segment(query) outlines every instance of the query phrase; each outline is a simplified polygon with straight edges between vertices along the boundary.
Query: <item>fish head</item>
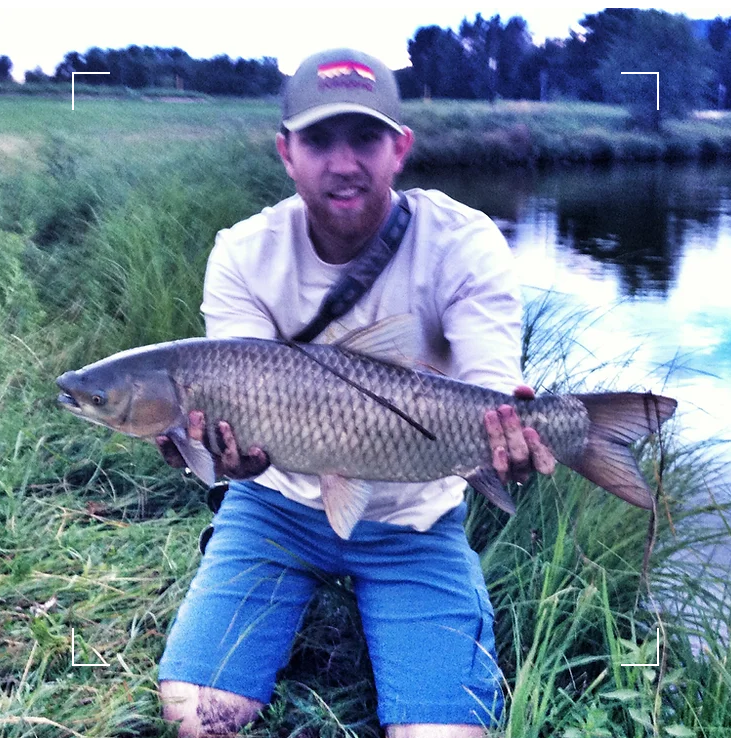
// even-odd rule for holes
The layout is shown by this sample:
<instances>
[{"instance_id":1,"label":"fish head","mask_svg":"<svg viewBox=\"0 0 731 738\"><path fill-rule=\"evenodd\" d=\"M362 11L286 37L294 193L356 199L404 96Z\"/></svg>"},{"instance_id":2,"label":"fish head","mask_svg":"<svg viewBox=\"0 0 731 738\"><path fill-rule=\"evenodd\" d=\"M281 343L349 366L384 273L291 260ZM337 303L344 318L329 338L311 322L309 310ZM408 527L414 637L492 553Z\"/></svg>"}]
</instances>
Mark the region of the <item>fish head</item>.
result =
<instances>
[{"instance_id":1,"label":"fish head","mask_svg":"<svg viewBox=\"0 0 731 738\"><path fill-rule=\"evenodd\" d=\"M129 371L112 363L101 362L76 371L69 371L57 378L56 382L61 391L57 399L59 406L88 421L134 436L149 438L162 434L179 423L184 416L177 395L175 384L165 370Z\"/></svg>"}]
</instances>

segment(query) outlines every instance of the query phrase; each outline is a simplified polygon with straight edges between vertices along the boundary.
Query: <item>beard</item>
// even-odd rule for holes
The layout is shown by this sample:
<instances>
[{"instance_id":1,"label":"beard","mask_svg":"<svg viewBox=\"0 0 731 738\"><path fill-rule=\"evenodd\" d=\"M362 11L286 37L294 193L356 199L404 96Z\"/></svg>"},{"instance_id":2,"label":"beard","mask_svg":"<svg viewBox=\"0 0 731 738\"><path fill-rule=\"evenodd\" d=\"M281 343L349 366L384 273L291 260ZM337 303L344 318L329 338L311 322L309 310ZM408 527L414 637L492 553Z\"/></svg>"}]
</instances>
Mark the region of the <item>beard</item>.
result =
<instances>
[{"instance_id":1,"label":"beard","mask_svg":"<svg viewBox=\"0 0 731 738\"><path fill-rule=\"evenodd\" d=\"M315 242L318 236L338 241L351 248L359 246L375 233L388 212L390 201L390 185L375 187L373 182L360 179L345 180L337 179L328 182L316 192L299 191L307 207L312 238Z\"/></svg>"}]
</instances>

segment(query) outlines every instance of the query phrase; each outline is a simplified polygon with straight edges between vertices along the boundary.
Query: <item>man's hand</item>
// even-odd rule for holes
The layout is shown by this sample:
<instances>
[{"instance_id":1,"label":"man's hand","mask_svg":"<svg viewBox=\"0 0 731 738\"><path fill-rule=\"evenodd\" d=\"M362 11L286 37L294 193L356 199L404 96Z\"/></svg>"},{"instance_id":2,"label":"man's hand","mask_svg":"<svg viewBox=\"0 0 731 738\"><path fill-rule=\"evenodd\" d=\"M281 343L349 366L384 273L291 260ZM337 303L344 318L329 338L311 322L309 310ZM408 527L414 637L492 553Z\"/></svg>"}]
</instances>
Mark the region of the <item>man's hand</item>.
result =
<instances>
[{"instance_id":1,"label":"man's hand","mask_svg":"<svg viewBox=\"0 0 731 738\"><path fill-rule=\"evenodd\" d=\"M214 460L214 467L217 476L226 476L236 479L243 479L258 476L269 466L269 458L263 450L257 447L250 447L245 455L241 453L230 425L224 421L220 421L217 428L218 438L218 444L222 451L220 456L212 453ZM182 468L186 466L186 462L171 439L166 436L162 435L156 437L156 443L166 463L174 468ZM204 412L194 410L189 413L188 435L190 439L201 442L211 451L205 428Z\"/></svg>"},{"instance_id":2,"label":"man's hand","mask_svg":"<svg viewBox=\"0 0 731 738\"><path fill-rule=\"evenodd\" d=\"M523 428L514 408L508 405L502 405L495 411L487 411L485 415L485 424L493 453L492 464L502 482L511 481L525 483L533 471L549 475L553 473L555 466L555 459L550 451L541 441L538 433L532 428ZM513 394L518 399L530 400L536 397L533 389L526 386L518 386Z\"/></svg>"}]
</instances>

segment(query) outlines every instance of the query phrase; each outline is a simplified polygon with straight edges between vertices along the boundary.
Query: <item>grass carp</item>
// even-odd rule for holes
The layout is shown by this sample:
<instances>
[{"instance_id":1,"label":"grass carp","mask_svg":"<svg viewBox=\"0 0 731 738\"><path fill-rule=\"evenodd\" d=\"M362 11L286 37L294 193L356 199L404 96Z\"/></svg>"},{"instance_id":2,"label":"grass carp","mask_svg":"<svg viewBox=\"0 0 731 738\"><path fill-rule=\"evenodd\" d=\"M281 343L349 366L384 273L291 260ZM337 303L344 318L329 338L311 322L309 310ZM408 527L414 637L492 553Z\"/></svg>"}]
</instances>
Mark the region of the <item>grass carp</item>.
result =
<instances>
[{"instance_id":1,"label":"grass carp","mask_svg":"<svg viewBox=\"0 0 731 738\"><path fill-rule=\"evenodd\" d=\"M268 454L272 465L283 470L320 476L323 502L332 527L347 538L368 503L368 481L420 482L458 475L500 507L513 513L514 504L491 465L492 456L483 419L486 411L507 404L514 406L524 426L535 428L558 461L629 503L650 509L654 500L629 448L630 443L658 430L676 409L676 400L648 393L608 393L542 396L526 401L433 373L415 370L403 351L406 323L397 316L350 334L332 344L304 344L262 339L186 339L128 350L58 377L59 404L78 416L129 435L150 439L163 433L173 440L190 469L209 485L215 480L212 452L187 436L188 411L196 409L204 411L210 450L219 453L215 429L219 420L230 422L240 448L260 447Z\"/></svg>"}]
</instances>

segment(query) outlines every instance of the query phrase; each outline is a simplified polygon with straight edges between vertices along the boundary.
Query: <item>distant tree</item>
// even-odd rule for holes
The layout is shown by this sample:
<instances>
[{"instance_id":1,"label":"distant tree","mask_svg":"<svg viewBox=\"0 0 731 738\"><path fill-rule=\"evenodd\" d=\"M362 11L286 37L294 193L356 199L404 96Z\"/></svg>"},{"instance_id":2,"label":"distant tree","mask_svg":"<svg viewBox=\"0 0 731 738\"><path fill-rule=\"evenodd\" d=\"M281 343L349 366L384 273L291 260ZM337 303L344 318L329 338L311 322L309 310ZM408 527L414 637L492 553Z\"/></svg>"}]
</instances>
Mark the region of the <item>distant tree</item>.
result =
<instances>
[{"instance_id":1,"label":"distant tree","mask_svg":"<svg viewBox=\"0 0 731 738\"><path fill-rule=\"evenodd\" d=\"M523 76L526 71L524 67L531 54L532 40L527 23L522 17L511 17L500 35L497 63L498 93L501 97L515 99L523 97L527 86L524 82Z\"/></svg>"},{"instance_id":2,"label":"distant tree","mask_svg":"<svg viewBox=\"0 0 731 738\"><path fill-rule=\"evenodd\" d=\"M565 60L566 55L565 42L560 39L547 39L539 50L542 72L542 79L540 100L553 99L564 96L568 97L571 84L569 74Z\"/></svg>"},{"instance_id":3,"label":"distant tree","mask_svg":"<svg viewBox=\"0 0 731 738\"><path fill-rule=\"evenodd\" d=\"M278 93L284 77L278 67L277 59L266 57L260 60L251 59L247 60L240 58L234 61L226 55L220 55L211 59L194 60L189 84L190 88L212 94L224 95L253 96L273 95Z\"/></svg>"},{"instance_id":4,"label":"distant tree","mask_svg":"<svg viewBox=\"0 0 731 738\"><path fill-rule=\"evenodd\" d=\"M707 41L710 47L709 52L709 65L713 71L710 78L709 91L709 97L711 104L720 109L726 109L731 108L731 17L724 20L719 16L713 20L708 29Z\"/></svg>"},{"instance_id":5,"label":"distant tree","mask_svg":"<svg viewBox=\"0 0 731 738\"><path fill-rule=\"evenodd\" d=\"M125 49L101 49L93 46L83 54L75 51L68 52L55 70L55 80L68 82L74 72L109 72L109 75L91 75L83 82L91 84L121 85L137 89L148 87L169 87L198 90L214 94L246 95L255 96L276 94L280 88L283 78L276 59L268 56L260 60L230 59L226 54L209 59L193 60L183 49L131 45Z\"/></svg>"},{"instance_id":6,"label":"distant tree","mask_svg":"<svg viewBox=\"0 0 731 738\"><path fill-rule=\"evenodd\" d=\"M0 58L0 82L10 81L11 77L10 72L13 66L11 59L7 55L2 55Z\"/></svg>"},{"instance_id":7,"label":"distant tree","mask_svg":"<svg viewBox=\"0 0 731 738\"><path fill-rule=\"evenodd\" d=\"M516 99L540 100L544 101L549 99L548 74L548 60L545 46L540 47L532 45L523 56L520 67L519 82L516 89Z\"/></svg>"},{"instance_id":8,"label":"distant tree","mask_svg":"<svg viewBox=\"0 0 731 738\"><path fill-rule=\"evenodd\" d=\"M717 16L710 24L708 30L707 39L712 49L717 52L721 52L728 42L731 31L731 18L724 20L721 16Z\"/></svg>"},{"instance_id":9,"label":"distant tree","mask_svg":"<svg viewBox=\"0 0 731 738\"><path fill-rule=\"evenodd\" d=\"M92 47L85 52L84 56L85 60L86 72L110 72L107 59L107 53L101 49L96 47ZM107 75L99 75L95 74L85 78L84 82L91 84L109 84L109 79Z\"/></svg>"},{"instance_id":10,"label":"distant tree","mask_svg":"<svg viewBox=\"0 0 731 738\"><path fill-rule=\"evenodd\" d=\"M601 84L606 99L627 105L631 110L635 123L644 128L658 129L663 119L684 116L701 102L709 71L704 63L702 43L694 37L687 17L654 10L638 11L630 24L626 25L621 36L612 39L597 70L597 78ZM660 72L660 109L657 111L656 79L655 75L621 75L627 71Z\"/></svg>"},{"instance_id":11,"label":"distant tree","mask_svg":"<svg viewBox=\"0 0 731 738\"><path fill-rule=\"evenodd\" d=\"M176 88L183 89L189 88L192 74L193 60L186 52L179 48L175 47L169 50L169 69L173 84Z\"/></svg>"},{"instance_id":12,"label":"distant tree","mask_svg":"<svg viewBox=\"0 0 731 738\"><path fill-rule=\"evenodd\" d=\"M464 17L459 30L459 35L466 55L468 80L472 98L494 101L498 93L498 59L502 27L499 14L494 16L487 21L479 12L471 23Z\"/></svg>"},{"instance_id":13,"label":"distant tree","mask_svg":"<svg viewBox=\"0 0 731 738\"><path fill-rule=\"evenodd\" d=\"M419 98L423 92L414 72L413 66L409 66L394 71L400 94L402 99L410 99Z\"/></svg>"},{"instance_id":14,"label":"distant tree","mask_svg":"<svg viewBox=\"0 0 731 738\"><path fill-rule=\"evenodd\" d=\"M45 82L49 82L53 79L44 73L40 66L38 66L33 70L26 70L24 76L25 82L38 83Z\"/></svg>"},{"instance_id":15,"label":"distant tree","mask_svg":"<svg viewBox=\"0 0 731 738\"><path fill-rule=\"evenodd\" d=\"M71 81L73 73L85 71L86 66L82 55L75 51L65 53L64 59L56 67L53 79L60 82L67 82Z\"/></svg>"},{"instance_id":16,"label":"distant tree","mask_svg":"<svg viewBox=\"0 0 731 738\"><path fill-rule=\"evenodd\" d=\"M280 91L284 80L284 76L279 68L277 59L273 57L263 57L259 62L258 74L261 93L263 95L277 95Z\"/></svg>"},{"instance_id":17,"label":"distant tree","mask_svg":"<svg viewBox=\"0 0 731 738\"><path fill-rule=\"evenodd\" d=\"M600 102L605 100L604 89L597 75L598 68L608 52L610 45L616 40L621 41L639 11L629 8L609 8L599 13L586 15L579 23L583 31L570 31L569 39L558 43L561 53L552 53L552 63L548 64L550 86L555 95L582 100Z\"/></svg>"},{"instance_id":18,"label":"distant tree","mask_svg":"<svg viewBox=\"0 0 731 738\"><path fill-rule=\"evenodd\" d=\"M141 89L150 85L151 78L151 71L143 49L135 45L131 45L126 49L124 66L125 86L135 89Z\"/></svg>"},{"instance_id":19,"label":"distant tree","mask_svg":"<svg viewBox=\"0 0 731 738\"><path fill-rule=\"evenodd\" d=\"M458 98L473 97L470 87L466 52L459 38L450 29L446 30L436 26L418 28L414 37L408 43L408 50L414 71L414 75L425 95L440 98Z\"/></svg>"}]
</instances>

